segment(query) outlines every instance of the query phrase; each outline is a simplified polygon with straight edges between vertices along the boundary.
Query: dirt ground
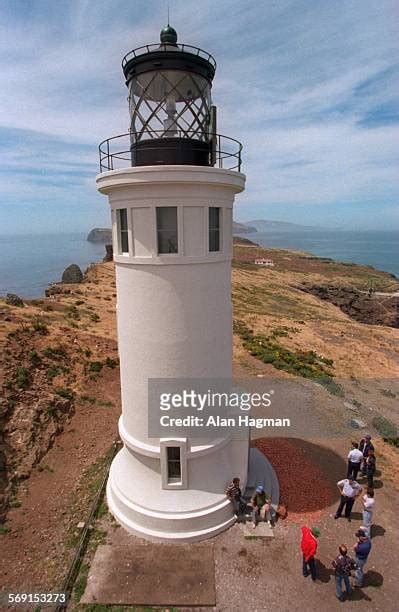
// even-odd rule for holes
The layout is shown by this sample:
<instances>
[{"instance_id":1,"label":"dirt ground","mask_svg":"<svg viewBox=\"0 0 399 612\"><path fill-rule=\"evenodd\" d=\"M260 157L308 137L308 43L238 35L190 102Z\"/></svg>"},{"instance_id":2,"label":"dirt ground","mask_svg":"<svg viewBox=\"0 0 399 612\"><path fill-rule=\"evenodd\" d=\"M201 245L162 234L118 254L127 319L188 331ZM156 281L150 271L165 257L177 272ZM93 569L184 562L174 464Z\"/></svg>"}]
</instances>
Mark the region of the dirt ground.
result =
<instances>
[{"instance_id":1,"label":"dirt ground","mask_svg":"<svg viewBox=\"0 0 399 612\"><path fill-rule=\"evenodd\" d=\"M296 610L319 606L322 597L324 609L335 610L341 606L334 600L334 587L330 564L339 543L355 543L354 533L362 521L357 507L352 523L332 520L338 497L335 482L342 477L350 437L335 439L331 437L320 440L293 441L317 471L314 481L300 471L295 460L289 461L281 478L283 495L288 505L289 517L277 524L273 541L244 540L237 525L214 539L217 610ZM0 590L57 590L62 585L80 534L77 524L84 520L103 474L108 452L117 436L117 422L120 412L119 369L104 368L94 380L76 380L76 401L75 412L46 455L34 468L29 478L20 482L13 507L9 510L5 529L0 535ZM356 323L335 307L294 289L292 283L298 275L323 274L323 266L316 262L314 271L303 270L297 259L286 253L280 257L286 268L270 272L236 268L233 272L234 315L263 332L285 327L298 329L280 338L281 343L291 349L313 349L334 360L335 374L345 381L345 400L357 400L355 415L370 422L371 416L380 412L397 421L398 348L399 330ZM398 450L378 440L377 455L381 476L377 477L375 527L365 586L343 605L350 608L391 611L398 609L399 586L395 576L398 558L399 525L396 517L399 457ZM92 269L86 282L69 295L56 296L40 305L28 306L24 314L11 308L6 322L0 322L0 343L8 332L22 323L14 317L36 316L38 310L51 303L53 310L45 313L56 335L65 324L65 309L83 300L79 307L80 317L69 329L68 338L76 337L102 358L105 354L102 343L107 342L107 352L116 348L114 265L106 264ZM101 518L96 525L70 610L84 608L77 603L84 589L88 566L97 543L133 541L110 518L102 506ZM315 584L301 576L300 525L305 522L317 524L321 531L319 550L319 579ZM239 337L234 338L234 366L236 375L243 377L275 376L289 379L290 375L260 362L246 352ZM329 424L339 423L348 413L342 401L323 392L320 411L327 415ZM385 289L390 280L384 277L380 285ZM308 495L295 495L305 486Z\"/></svg>"}]
</instances>

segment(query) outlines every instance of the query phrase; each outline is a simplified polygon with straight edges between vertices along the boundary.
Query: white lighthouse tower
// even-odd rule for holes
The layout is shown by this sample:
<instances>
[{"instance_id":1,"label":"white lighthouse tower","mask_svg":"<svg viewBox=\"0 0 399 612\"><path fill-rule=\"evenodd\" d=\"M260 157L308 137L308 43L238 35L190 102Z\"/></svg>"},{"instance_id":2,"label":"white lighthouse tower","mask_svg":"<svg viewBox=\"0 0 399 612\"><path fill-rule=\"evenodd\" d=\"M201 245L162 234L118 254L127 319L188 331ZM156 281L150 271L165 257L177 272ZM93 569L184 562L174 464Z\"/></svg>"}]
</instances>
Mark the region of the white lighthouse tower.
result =
<instances>
[{"instance_id":1,"label":"white lighthouse tower","mask_svg":"<svg viewBox=\"0 0 399 612\"><path fill-rule=\"evenodd\" d=\"M235 521L231 504L224 495L225 486L234 475L240 477L245 487L248 465L248 440L233 440L229 436L205 438L149 438L148 433L148 379L226 379L231 377L232 359L231 261L232 255L232 214L235 195L244 189L245 177L241 172L241 145L236 140L216 135L216 109L211 102L211 90L216 64L212 56L200 49L177 43L176 31L168 25L162 30L160 43L135 49L125 56L122 65L129 93L130 129L129 134L104 141L100 146L100 173L97 178L98 191L108 196L112 215L114 258L116 269L118 337L121 374L122 413L119 423L119 432L124 445L112 463L107 489L108 506L113 515L128 531L152 540L184 542L205 539L227 528Z\"/></svg>"}]
</instances>

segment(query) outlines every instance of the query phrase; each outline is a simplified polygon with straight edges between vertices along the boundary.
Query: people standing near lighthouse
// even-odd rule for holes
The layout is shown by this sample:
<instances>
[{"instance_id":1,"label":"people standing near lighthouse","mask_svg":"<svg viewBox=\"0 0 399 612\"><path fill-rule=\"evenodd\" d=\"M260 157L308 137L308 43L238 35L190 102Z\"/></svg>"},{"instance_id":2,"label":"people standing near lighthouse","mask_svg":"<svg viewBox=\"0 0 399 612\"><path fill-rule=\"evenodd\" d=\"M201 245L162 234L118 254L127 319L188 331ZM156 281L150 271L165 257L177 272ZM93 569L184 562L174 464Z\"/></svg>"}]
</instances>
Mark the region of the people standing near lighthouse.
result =
<instances>
[{"instance_id":1,"label":"people standing near lighthouse","mask_svg":"<svg viewBox=\"0 0 399 612\"><path fill-rule=\"evenodd\" d=\"M362 488L356 481L351 478L347 478L340 481L338 481L337 485L341 495L340 503L337 509L336 513L334 517L336 519L340 518L344 509L345 509L345 516L350 523L351 519L351 513L355 500L362 492Z\"/></svg>"},{"instance_id":2,"label":"people standing near lighthouse","mask_svg":"<svg viewBox=\"0 0 399 612\"><path fill-rule=\"evenodd\" d=\"M374 447L371 441L371 436L370 434L366 434L360 441L359 446L359 450L361 451L363 456L361 470L363 475L366 475L366 462L369 452L370 449L374 451Z\"/></svg>"},{"instance_id":3,"label":"people standing near lighthouse","mask_svg":"<svg viewBox=\"0 0 399 612\"><path fill-rule=\"evenodd\" d=\"M362 497L363 509L363 523L367 536L371 539L371 529L374 511L375 506L374 491L373 489L368 488L366 494Z\"/></svg>"},{"instance_id":4,"label":"people standing near lighthouse","mask_svg":"<svg viewBox=\"0 0 399 612\"><path fill-rule=\"evenodd\" d=\"M355 587L362 587L364 578L364 568L371 550L372 545L370 539L367 535L366 530L362 526L355 534L358 538L358 542L353 546L356 556L356 562L357 568L355 574Z\"/></svg>"},{"instance_id":5,"label":"people standing near lighthouse","mask_svg":"<svg viewBox=\"0 0 399 612\"><path fill-rule=\"evenodd\" d=\"M359 449L359 444L356 442L352 442L352 447L348 454L348 461L347 478L353 478L353 480L356 480L361 464L363 457L363 453Z\"/></svg>"},{"instance_id":6,"label":"people standing near lighthouse","mask_svg":"<svg viewBox=\"0 0 399 612\"><path fill-rule=\"evenodd\" d=\"M316 581L316 569L315 556L317 551L318 539L320 536L320 530L316 527L310 528L304 525L301 529L302 534L301 545L301 549L303 556L303 562L302 566L303 576L306 577L310 574L313 581Z\"/></svg>"}]
</instances>

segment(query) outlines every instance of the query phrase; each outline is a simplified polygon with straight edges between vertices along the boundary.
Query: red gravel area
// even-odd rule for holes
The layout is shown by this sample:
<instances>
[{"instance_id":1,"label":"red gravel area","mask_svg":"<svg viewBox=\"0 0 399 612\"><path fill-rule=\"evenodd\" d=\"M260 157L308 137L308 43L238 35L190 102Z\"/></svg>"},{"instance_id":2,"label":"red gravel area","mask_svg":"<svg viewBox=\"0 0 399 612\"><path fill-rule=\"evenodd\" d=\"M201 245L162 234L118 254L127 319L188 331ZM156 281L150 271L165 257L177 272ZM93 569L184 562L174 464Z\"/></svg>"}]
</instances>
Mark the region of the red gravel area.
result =
<instances>
[{"instance_id":1,"label":"red gravel area","mask_svg":"<svg viewBox=\"0 0 399 612\"><path fill-rule=\"evenodd\" d=\"M274 468L280 485L280 501L287 506L289 520L299 523L312 523L320 518L322 509L329 507L337 497L338 491L336 485L337 479L344 477L341 469L345 469L345 464L339 456L329 449L301 440L273 438L260 438L252 441L252 445L263 452ZM326 462L330 466L328 473L337 472L337 478L327 476L324 466Z\"/></svg>"}]
</instances>

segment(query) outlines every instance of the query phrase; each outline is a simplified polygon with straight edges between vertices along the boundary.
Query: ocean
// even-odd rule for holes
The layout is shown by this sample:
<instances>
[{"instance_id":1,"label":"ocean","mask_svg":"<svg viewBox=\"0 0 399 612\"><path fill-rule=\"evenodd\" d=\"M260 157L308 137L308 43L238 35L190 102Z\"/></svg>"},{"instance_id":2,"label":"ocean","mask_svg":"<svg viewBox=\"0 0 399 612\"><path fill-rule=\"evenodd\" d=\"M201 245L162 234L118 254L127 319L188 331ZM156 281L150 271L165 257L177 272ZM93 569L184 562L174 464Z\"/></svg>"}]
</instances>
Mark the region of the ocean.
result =
<instances>
[{"instance_id":1,"label":"ocean","mask_svg":"<svg viewBox=\"0 0 399 612\"><path fill-rule=\"evenodd\" d=\"M327 230L315 228L314 230L302 231L286 231L260 232L245 234L245 237L263 246L301 250L322 257L328 257L341 262L349 262L370 265L377 269L392 273L399 278L399 230L385 231L359 231Z\"/></svg>"},{"instance_id":2,"label":"ocean","mask_svg":"<svg viewBox=\"0 0 399 612\"><path fill-rule=\"evenodd\" d=\"M87 233L56 234L35 235L0 235L0 294L13 293L26 298L36 298L44 296L44 291L50 283L60 281L65 268L72 263L78 264L83 272L90 263L102 260L105 255L105 244L92 243L87 241Z\"/></svg>"},{"instance_id":3,"label":"ocean","mask_svg":"<svg viewBox=\"0 0 399 612\"><path fill-rule=\"evenodd\" d=\"M0 236L0 295L14 293L26 298L36 298L44 296L44 291L50 283L60 281L64 269L71 263L76 263L84 270L90 263L101 261L105 254L105 245L87 242L87 233L56 234ZM311 231L274 232L246 234L246 237L264 246L298 249L323 257L330 257L337 260L370 265L378 269L393 273L399 278L399 231L331 231L315 229Z\"/></svg>"}]
</instances>

